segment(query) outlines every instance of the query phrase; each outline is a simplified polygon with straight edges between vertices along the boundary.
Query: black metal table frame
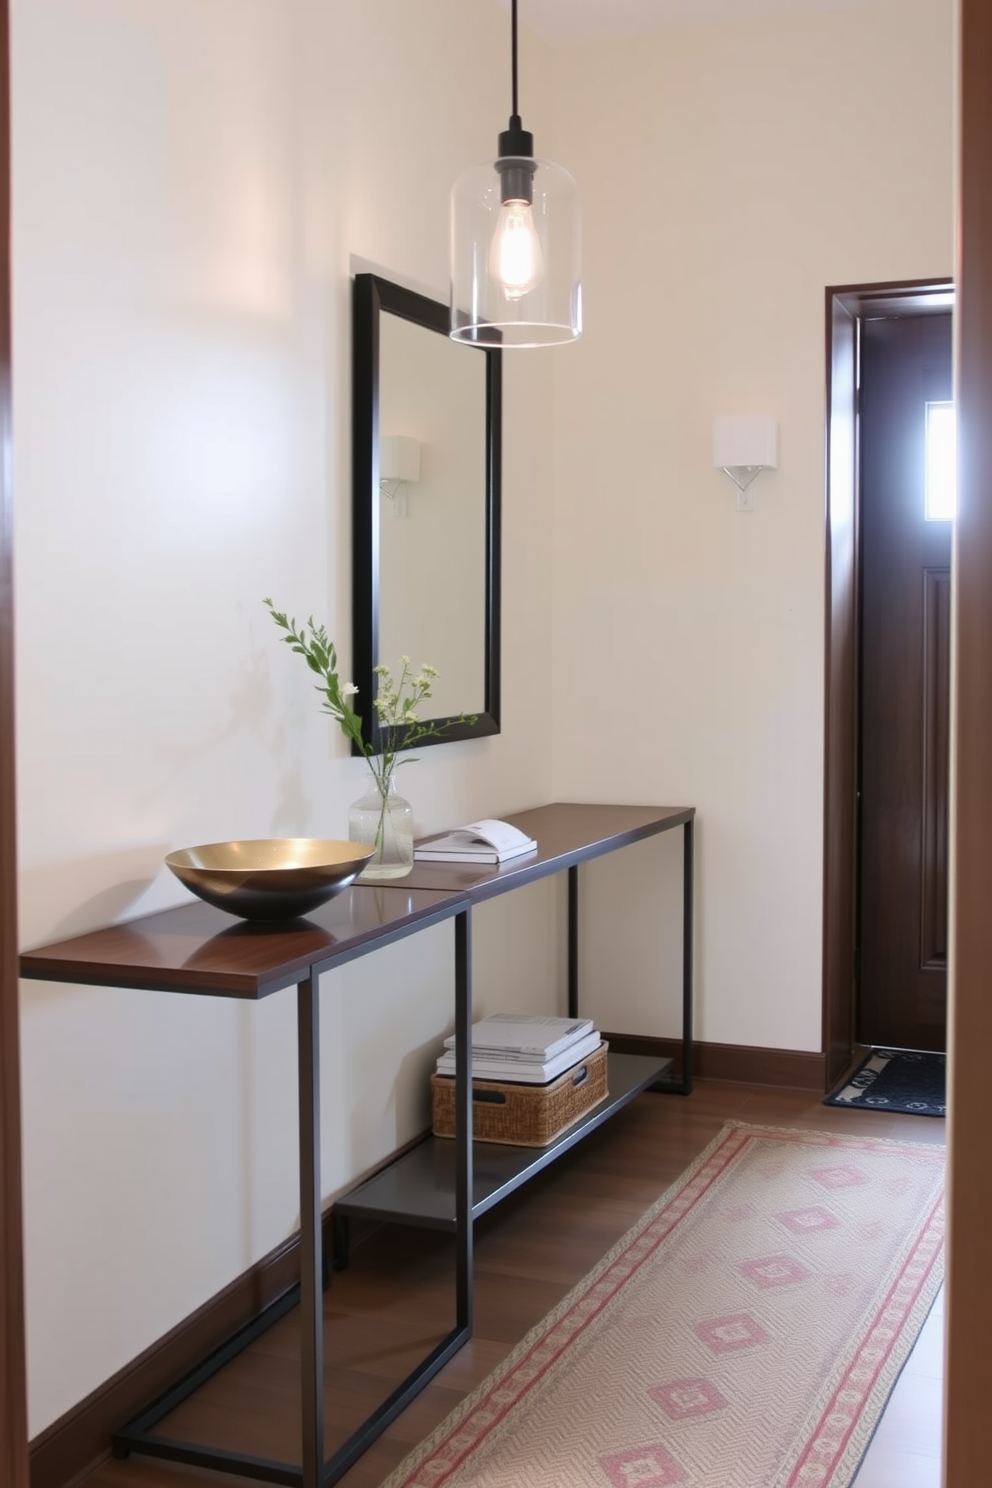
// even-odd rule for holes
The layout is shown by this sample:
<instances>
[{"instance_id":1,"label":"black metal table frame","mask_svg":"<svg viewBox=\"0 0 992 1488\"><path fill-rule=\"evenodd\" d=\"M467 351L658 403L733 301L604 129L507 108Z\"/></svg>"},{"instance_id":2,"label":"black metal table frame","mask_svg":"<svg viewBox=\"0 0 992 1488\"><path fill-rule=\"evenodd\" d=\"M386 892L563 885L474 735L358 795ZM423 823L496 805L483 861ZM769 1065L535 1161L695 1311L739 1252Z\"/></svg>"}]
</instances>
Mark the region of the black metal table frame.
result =
<instances>
[{"instance_id":1,"label":"black metal table frame","mask_svg":"<svg viewBox=\"0 0 992 1488\"><path fill-rule=\"evenodd\" d=\"M374 942L315 961L297 987L299 1178L301 1214L300 1281L113 1436L113 1455L126 1458L132 1451L201 1467L244 1474L267 1482L312 1488L335 1483L471 1336L473 1303L472 1154L470 1135L471 1092L468 1053L472 1009L470 904L458 894L412 925L386 932ZM456 1075L456 1325L389 1396L328 1459L324 1458L323 1266L321 1220L319 1018L319 977L325 972L449 918L454 918ZM153 1427L300 1302L301 1357L302 1465L287 1463L157 1435Z\"/></svg>"},{"instance_id":2,"label":"black metal table frame","mask_svg":"<svg viewBox=\"0 0 992 1488\"><path fill-rule=\"evenodd\" d=\"M297 987L299 1178L301 1212L300 1281L113 1436L113 1455L126 1458L132 1451L299 1488L327 1488L337 1481L471 1336L473 1317L473 1174L471 1130L471 1086L468 1055L472 1015L471 966L471 894L452 892L451 900L412 925L389 931L367 944L314 961ZM319 979L322 973L453 916L455 924L456 1152L455 1225L456 1255L456 1326L326 1461L324 1455L323 1255L321 1225L319 1023ZM154 1427L299 1302L301 1345L302 1466L156 1435ZM692 1088L693 914L693 819L683 821L682 1080L661 1080L651 1089L688 1096ZM567 865L567 979L569 1016L579 1015L578 862Z\"/></svg>"}]
</instances>

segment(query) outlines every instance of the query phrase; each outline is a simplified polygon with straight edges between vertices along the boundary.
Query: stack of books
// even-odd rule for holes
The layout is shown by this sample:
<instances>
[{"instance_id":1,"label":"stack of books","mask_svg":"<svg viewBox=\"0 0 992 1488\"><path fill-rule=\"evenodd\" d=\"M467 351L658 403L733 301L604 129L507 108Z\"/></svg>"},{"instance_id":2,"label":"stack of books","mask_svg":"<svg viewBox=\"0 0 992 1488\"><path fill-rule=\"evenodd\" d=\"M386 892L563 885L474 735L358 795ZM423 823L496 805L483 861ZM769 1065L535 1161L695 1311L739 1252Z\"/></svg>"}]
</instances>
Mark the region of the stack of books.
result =
<instances>
[{"instance_id":1,"label":"stack of books","mask_svg":"<svg viewBox=\"0 0 992 1488\"><path fill-rule=\"evenodd\" d=\"M419 862L459 862L483 865L499 864L537 850L537 841L509 823L492 819L484 819L442 835L430 838L415 846L414 859Z\"/></svg>"},{"instance_id":2,"label":"stack of books","mask_svg":"<svg viewBox=\"0 0 992 1488\"><path fill-rule=\"evenodd\" d=\"M590 1019L497 1013L475 1024L472 1030L472 1074L474 1078L505 1082L541 1085L549 1083L592 1054L600 1047L601 1037ZM445 1050L437 1059L437 1074L449 1076L455 1075L455 1038L451 1036L445 1039Z\"/></svg>"}]
</instances>

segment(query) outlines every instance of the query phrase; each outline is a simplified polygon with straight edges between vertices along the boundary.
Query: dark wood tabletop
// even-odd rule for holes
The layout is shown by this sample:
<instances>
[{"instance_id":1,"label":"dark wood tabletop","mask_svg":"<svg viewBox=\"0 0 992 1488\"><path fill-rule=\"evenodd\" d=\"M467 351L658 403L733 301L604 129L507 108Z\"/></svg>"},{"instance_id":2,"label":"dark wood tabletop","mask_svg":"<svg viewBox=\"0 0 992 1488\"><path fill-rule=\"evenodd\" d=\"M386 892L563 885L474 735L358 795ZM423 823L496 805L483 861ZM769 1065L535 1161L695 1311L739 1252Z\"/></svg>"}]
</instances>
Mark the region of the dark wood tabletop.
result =
<instances>
[{"instance_id":1,"label":"dark wood tabletop","mask_svg":"<svg viewBox=\"0 0 992 1488\"><path fill-rule=\"evenodd\" d=\"M43 980L258 999L301 980L312 967L325 968L352 959L405 934L456 913L468 903L466 896L448 891L437 892L354 885L306 917L281 923L244 921L199 901L21 953L20 968L23 977Z\"/></svg>"},{"instance_id":2,"label":"dark wood tabletop","mask_svg":"<svg viewBox=\"0 0 992 1488\"><path fill-rule=\"evenodd\" d=\"M488 898L565 868L694 820L695 807L556 803L500 817L537 841L537 850L496 865L449 862L415 862L412 873L397 883L411 889L461 891L469 894L473 902Z\"/></svg>"},{"instance_id":3,"label":"dark wood tabletop","mask_svg":"<svg viewBox=\"0 0 992 1488\"><path fill-rule=\"evenodd\" d=\"M313 967L328 968L457 913L461 907L691 821L695 808L558 803L504 816L538 842L537 851L498 865L418 862L408 877L374 886L354 885L305 918L281 923L244 921L199 901L24 952L20 957L20 975L31 979L257 999L299 981Z\"/></svg>"}]
</instances>

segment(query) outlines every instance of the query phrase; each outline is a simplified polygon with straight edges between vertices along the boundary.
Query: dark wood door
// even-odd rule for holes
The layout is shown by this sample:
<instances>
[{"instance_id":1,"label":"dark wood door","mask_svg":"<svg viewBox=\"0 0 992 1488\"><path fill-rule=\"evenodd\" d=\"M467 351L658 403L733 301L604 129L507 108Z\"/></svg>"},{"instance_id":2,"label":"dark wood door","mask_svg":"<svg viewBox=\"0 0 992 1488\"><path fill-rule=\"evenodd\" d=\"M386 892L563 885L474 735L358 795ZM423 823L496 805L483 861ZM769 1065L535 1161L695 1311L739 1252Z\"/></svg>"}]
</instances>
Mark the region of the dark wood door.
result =
<instances>
[{"instance_id":1,"label":"dark wood door","mask_svg":"<svg viewBox=\"0 0 992 1488\"><path fill-rule=\"evenodd\" d=\"M951 521L926 519L926 404L952 399L952 315L942 313L864 321L862 337L861 496L860 500L861 574L859 949L859 1038L866 1043L941 1050L946 1047L947 879Z\"/></svg>"}]
</instances>

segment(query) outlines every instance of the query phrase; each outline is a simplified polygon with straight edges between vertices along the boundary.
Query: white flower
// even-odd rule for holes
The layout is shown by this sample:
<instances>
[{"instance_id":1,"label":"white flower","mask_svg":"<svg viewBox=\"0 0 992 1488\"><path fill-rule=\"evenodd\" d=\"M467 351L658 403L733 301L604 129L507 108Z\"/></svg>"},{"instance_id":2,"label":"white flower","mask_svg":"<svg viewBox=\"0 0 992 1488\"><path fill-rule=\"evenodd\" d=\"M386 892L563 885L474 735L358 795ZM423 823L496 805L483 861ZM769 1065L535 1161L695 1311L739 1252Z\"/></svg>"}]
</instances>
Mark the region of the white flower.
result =
<instances>
[{"instance_id":1,"label":"white flower","mask_svg":"<svg viewBox=\"0 0 992 1488\"><path fill-rule=\"evenodd\" d=\"M343 684L341 691L344 696L348 697L356 695L359 691L359 687L351 682L348 682Z\"/></svg>"}]
</instances>

